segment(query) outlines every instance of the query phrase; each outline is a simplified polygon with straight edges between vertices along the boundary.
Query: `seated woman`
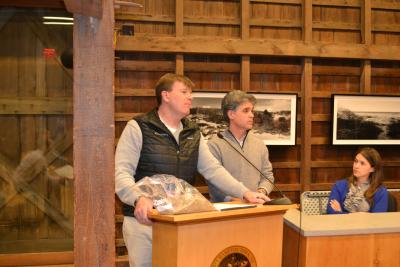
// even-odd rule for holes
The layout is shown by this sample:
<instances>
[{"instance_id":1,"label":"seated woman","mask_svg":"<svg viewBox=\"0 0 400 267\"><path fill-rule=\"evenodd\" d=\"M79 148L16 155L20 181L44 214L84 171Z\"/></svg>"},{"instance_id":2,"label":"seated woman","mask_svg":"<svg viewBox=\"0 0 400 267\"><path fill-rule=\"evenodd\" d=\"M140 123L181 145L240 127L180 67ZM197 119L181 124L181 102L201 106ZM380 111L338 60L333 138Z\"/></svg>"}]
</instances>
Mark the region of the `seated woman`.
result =
<instances>
[{"instance_id":1,"label":"seated woman","mask_svg":"<svg viewBox=\"0 0 400 267\"><path fill-rule=\"evenodd\" d=\"M339 214L357 212L386 212L388 205L388 194L387 190L382 184L382 179L383 173L381 163L381 158L378 152L372 148L367 147L362 149L357 153L353 163L353 174L346 179L340 180L335 183L332 189L329 200L327 210L327 214Z\"/></svg>"}]
</instances>

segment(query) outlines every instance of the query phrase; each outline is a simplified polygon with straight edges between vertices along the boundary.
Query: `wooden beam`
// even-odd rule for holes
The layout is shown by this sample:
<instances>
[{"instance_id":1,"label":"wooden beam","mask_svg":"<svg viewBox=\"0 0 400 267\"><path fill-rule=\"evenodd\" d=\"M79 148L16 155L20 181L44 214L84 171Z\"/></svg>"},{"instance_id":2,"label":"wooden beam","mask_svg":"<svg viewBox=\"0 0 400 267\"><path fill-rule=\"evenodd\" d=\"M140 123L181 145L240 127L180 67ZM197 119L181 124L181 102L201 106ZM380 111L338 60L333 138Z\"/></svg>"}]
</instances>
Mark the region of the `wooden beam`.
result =
<instances>
[{"instance_id":1,"label":"wooden beam","mask_svg":"<svg viewBox=\"0 0 400 267\"><path fill-rule=\"evenodd\" d=\"M178 74L183 75L184 73L184 58L183 54L176 54L175 65L175 73Z\"/></svg>"},{"instance_id":2,"label":"wooden beam","mask_svg":"<svg viewBox=\"0 0 400 267\"><path fill-rule=\"evenodd\" d=\"M241 0L241 38L243 39L247 39L249 38L250 30L250 4L249 0Z\"/></svg>"},{"instance_id":3,"label":"wooden beam","mask_svg":"<svg viewBox=\"0 0 400 267\"><path fill-rule=\"evenodd\" d=\"M253 26L264 26L268 27L285 28L301 28L302 26L301 22L299 21L279 19L269 19L253 18L251 19L250 20L250 25Z\"/></svg>"},{"instance_id":4,"label":"wooden beam","mask_svg":"<svg viewBox=\"0 0 400 267\"><path fill-rule=\"evenodd\" d=\"M391 2L379 0L372 0L371 3L372 8L378 10L392 10L397 11L395 10L400 10L400 3L396 2Z\"/></svg>"},{"instance_id":5,"label":"wooden beam","mask_svg":"<svg viewBox=\"0 0 400 267\"><path fill-rule=\"evenodd\" d=\"M315 21L317 22L313 22L312 25L313 29L325 29L342 30L355 31L359 31L360 29L360 24L358 23L350 23L340 22L336 22L328 21L330 22L320 21Z\"/></svg>"},{"instance_id":6,"label":"wooden beam","mask_svg":"<svg viewBox=\"0 0 400 267\"><path fill-rule=\"evenodd\" d=\"M240 19L236 18L216 17L211 17L213 18L207 17L184 17L183 20L184 24L198 24L221 25L230 25L235 26L240 25Z\"/></svg>"},{"instance_id":7,"label":"wooden beam","mask_svg":"<svg viewBox=\"0 0 400 267\"><path fill-rule=\"evenodd\" d=\"M130 113L126 112L124 113L118 112L120 113L115 113L115 121L128 121L132 119L132 118L142 114L144 113Z\"/></svg>"},{"instance_id":8,"label":"wooden beam","mask_svg":"<svg viewBox=\"0 0 400 267\"><path fill-rule=\"evenodd\" d=\"M361 36L362 42L363 44L370 45L372 41L372 34L371 29L372 21L371 0L363 0L361 6Z\"/></svg>"},{"instance_id":9,"label":"wooden beam","mask_svg":"<svg viewBox=\"0 0 400 267\"><path fill-rule=\"evenodd\" d=\"M331 115L329 114L312 114L312 121L331 121Z\"/></svg>"},{"instance_id":10,"label":"wooden beam","mask_svg":"<svg viewBox=\"0 0 400 267\"><path fill-rule=\"evenodd\" d=\"M369 60L365 60L362 64L362 72L360 78L360 89L361 93L366 94L370 94L371 92L371 61Z\"/></svg>"},{"instance_id":11,"label":"wooden beam","mask_svg":"<svg viewBox=\"0 0 400 267\"><path fill-rule=\"evenodd\" d=\"M183 17L184 9L183 0L175 0L175 35L176 37L180 37L183 36L184 28L183 21Z\"/></svg>"},{"instance_id":12,"label":"wooden beam","mask_svg":"<svg viewBox=\"0 0 400 267\"><path fill-rule=\"evenodd\" d=\"M312 0L304 0L303 3L302 9L303 25L302 31L303 35L303 39L304 43L311 43L312 41L312 30L313 25L312 16Z\"/></svg>"},{"instance_id":13,"label":"wooden beam","mask_svg":"<svg viewBox=\"0 0 400 267\"><path fill-rule=\"evenodd\" d=\"M360 7L360 1L364 1L362 0L313 0L313 5L316 6L331 6L336 7L334 6L343 7Z\"/></svg>"},{"instance_id":14,"label":"wooden beam","mask_svg":"<svg viewBox=\"0 0 400 267\"><path fill-rule=\"evenodd\" d=\"M311 139L312 123L311 119L312 113L312 59L308 58L305 58L303 64L303 70L301 82L301 90L302 94L301 101L301 112L302 116L301 135L301 170L300 174L302 187L302 191L306 191L310 189L311 179Z\"/></svg>"},{"instance_id":15,"label":"wooden beam","mask_svg":"<svg viewBox=\"0 0 400 267\"><path fill-rule=\"evenodd\" d=\"M0 97L0 114L13 114L50 115L62 114L67 115L72 114L72 98L68 97L14 97L10 98L4 97Z\"/></svg>"},{"instance_id":16,"label":"wooden beam","mask_svg":"<svg viewBox=\"0 0 400 267\"><path fill-rule=\"evenodd\" d=\"M6 254L0 254L0 266L42 266L47 264L51 262L56 265L63 264L68 264L73 263L74 259L73 257L73 253L65 251L66 252L57 252L35 253L28 253Z\"/></svg>"},{"instance_id":17,"label":"wooden beam","mask_svg":"<svg viewBox=\"0 0 400 267\"><path fill-rule=\"evenodd\" d=\"M396 33L400 32L400 24L374 24L372 27L372 32L392 32Z\"/></svg>"},{"instance_id":18,"label":"wooden beam","mask_svg":"<svg viewBox=\"0 0 400 267\"><path fill-rule=\"evenodd\" d=\"M113 1L96 1L82 1L85 5L81 8L82 14L98 15L99 19L78 14L74 15L73 41L74 45L74 63L73 110L74 117L73 134L74 145L73 158L75 188L74 223L74 262L76 267L93 266L115 266L115 225L114 221L115 213L114 148L115 135L114 114L114 96L113 92L114 62L113 36L114 22L114 5ZM95 4L94 10L89 9ZM103 2L103 8L98 7ZM71 1L77 3L81 1Z\"/></svg>"},{"instance_id":19,"label":"wooden beam","mask_svg":"<svg viewBox=\"0 0 400 267\"><path fill-rule=\"evenodd\" d=\"M130 88L116 88L115 91L115 96L155 96L155 92L154 89Z\"/></svg>"},{"instance_id":20,"label":"wooden beam","mask_svg":"<svg viewBox=\"0 0 400 267\"><path fill-rule=\"evenodd\" d=\"M127 21L147 22L151 22L168 23L173 23L175 22L175 18L171 16L152 16L135 14L123 13L116 13L115 16L116 20Z\"/></svg>"},{"instance_id":21,"label":"wooden beam","mask_svg":"<svg viewBox=\"0 0 400 267\"><path fill-rule=\"evenodd\" d=\"M90 17L94 17L100 19L102 18L103 12L103 0L64 0L65 5L67 10L71 13L78 14ZM112 10L114 10L114 6L111 6ZM113 1L109 1L112 2L113 5ZM107 0L104 1L107 2Z\"/></svg>"},{"instance_id":22,"label":"wooden beam","mask_svg":"<svg viewBox=\"0 0 400 267\"><path fill-rule=\"evenodd\" d=\"M242 56L241 59L241 70L240 74L241 90L245 91L249 91L250 87L250 57L248 56Z\"/></svg>"},{"instance_id":23,"label":"wooden beam","mask_svg":"<svg viewBox=\"0 0 400 267\"><path fill-rule=\"evenodd\" d=\"M297 41L257 39L250 39L246 40L238 39L218 39L206 37L187 37L177 38L173 37L141 36L124 36L120 35L118 37L116 51L125 52L131 51L144 52L183 53L216 54L247 55L282 56L312 57L331 58L367 59L376 60L400 60L400 46L378 45L321 43L314 42L308 43Z\"/></svg>"},{"instance_id":24,"label":"wooden beam","mask_svg":"<svg viewBox=\"0 0 400 267\"><path fill-rule=\"evenodd\" d=\"M161 72L169 72L174 71L175 67L175 63L172 61L152 61L130 60L116 60L115 65L116 71L140 71Z\"/></svg>"},{"instance_id":25,"label":"wooden beam","mask_svg":"<svg viewBox=\"0 0 400 267\"><path fill-rule=\"evenodd\" d=\"M286 4L295 5L300 5L302 2L302 0L250 0L250 2L261 3L270 3L283 4L288 5Z\"/></svg>"}]
</instances>

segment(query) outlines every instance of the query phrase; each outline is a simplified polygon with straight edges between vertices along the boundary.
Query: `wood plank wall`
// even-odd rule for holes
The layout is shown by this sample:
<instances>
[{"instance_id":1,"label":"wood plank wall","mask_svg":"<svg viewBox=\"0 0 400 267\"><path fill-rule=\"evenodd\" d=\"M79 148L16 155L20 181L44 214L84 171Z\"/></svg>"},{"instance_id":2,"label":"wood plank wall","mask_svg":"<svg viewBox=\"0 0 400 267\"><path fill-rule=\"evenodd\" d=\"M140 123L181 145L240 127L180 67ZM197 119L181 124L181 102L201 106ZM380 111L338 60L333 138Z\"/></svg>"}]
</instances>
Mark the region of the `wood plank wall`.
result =
<instances>
[{"instance_id":1,"label":"wood plank wall","mask_svg":"<svg viewBox=\"0 0 400 267\"><path fill-rule=\"evenodd\" d=\"M118 139L127 121L136 114L150 111L156 104L153 89L158 78L166 72L183 73L194 81L196 91L216 91L227 92L236 88L251 92L297 93L299 97L298 107L297 142L296 146L269 146L275 177L280 187L295 201L299 201L300 193L305 190L329 190L333 182L350 174L353 156L359 146L334 146L330 145L331 109L331 97L332 93L368 95L380 94L389 95L400 95L400 1L348 0L257 0L225 1L171 0L167 1L139 0L143 7L122 7L116 11L116 26L117 30L125 24L134 25L134 36L117 36L115 68L115 104L116 138ZM385 171L385 184L391 188L400 188L400 157L397 146L376 146L384 159ZM120 238L117 244L119 254L124 253L123 243ZM203 182L199 180L197 185L202 186Z\"/></svg>"},{"instance_id":2,"label":"wood plank wall","mask_svg":"<svg viewBox=\"0 0 400 267\"><path fill-rule=\"evenodd\" d=\"M59 167L72 164L72 72L63 68L58 56L72 43L72 30L64 27L45 28L40 17L24 10L2 9L0 27L0 93L0 186L1 190L0 213L0 253L14 253L38 251L56 251L71 250L73 246L73 180L59 177L53 171ZM43 48L55 48L56 57L47 59L43 56ZM41 163L30 165L29 160L34 160ZM24 170L19 176L18 171ZM5 261L1 260L0 265Z\"/></svg>"}]
</instances>

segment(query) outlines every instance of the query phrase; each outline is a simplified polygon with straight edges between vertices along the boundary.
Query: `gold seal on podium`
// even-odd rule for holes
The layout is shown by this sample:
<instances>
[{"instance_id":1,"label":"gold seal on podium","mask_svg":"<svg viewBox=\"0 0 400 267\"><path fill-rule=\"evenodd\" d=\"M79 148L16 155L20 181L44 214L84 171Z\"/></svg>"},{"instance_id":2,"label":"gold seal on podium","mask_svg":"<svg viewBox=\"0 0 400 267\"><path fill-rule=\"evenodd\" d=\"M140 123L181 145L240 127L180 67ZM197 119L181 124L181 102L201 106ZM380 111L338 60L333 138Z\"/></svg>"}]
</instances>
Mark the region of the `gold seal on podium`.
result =
<instances>
[{"instance_id":1,"label":"gold seal on podium","mask_svg":"<svg viewBox=\"0 0 400 267\"><path fill-rule=\"evenodd\" d=\"M255 257L251 251L247 248L242 246L232 246L225 249L218 254L213 261L210 267L255 267L257 266L256 262Z\"/></svg>"}]
</instances>

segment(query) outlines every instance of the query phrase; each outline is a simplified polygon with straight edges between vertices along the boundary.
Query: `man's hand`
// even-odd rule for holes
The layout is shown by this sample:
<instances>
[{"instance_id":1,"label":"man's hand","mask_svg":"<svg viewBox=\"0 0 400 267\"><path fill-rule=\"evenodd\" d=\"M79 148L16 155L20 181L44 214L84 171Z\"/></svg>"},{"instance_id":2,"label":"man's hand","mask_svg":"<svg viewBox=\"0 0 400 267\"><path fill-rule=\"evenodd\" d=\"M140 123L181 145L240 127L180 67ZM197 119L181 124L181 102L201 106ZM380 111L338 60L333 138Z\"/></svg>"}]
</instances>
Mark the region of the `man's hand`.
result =
<instances>
[{"instance_id":1,"label":"man's hand","mask_svg":"<svg viewBox=\"0 0 400 267\"><path fill-rule=\"evenodd\" d=\"M151 212L153 207L153 201L149 198L143 197L142 195L136 202L135 209L134 213L135 217L139 223L149 225L152 223L148 216Z\"/></svg>"},{"instance_id":2,"label":"man's hand","mask_svg":"<svg viewBox=\"0 0 400 267\"><path fill-rule=\"evenodd\" d=\"M330 204L331 208L335 211L338 212L342 212L342 210L340 204L336 199L332 199L329 204Z\"/></svg>"},{"instance_id":3,"label":"man's hand","mask_svg":"<svg viewBox=\"0 0 400 267\"><path fill-rule=\"evenodd\" d=\"M267 202L269 198L265 195L261 193L249 191L246 191L243 195L243 199L244 199L251 203L263 204L266 200Z\"/></svg>"}]
</instances>

